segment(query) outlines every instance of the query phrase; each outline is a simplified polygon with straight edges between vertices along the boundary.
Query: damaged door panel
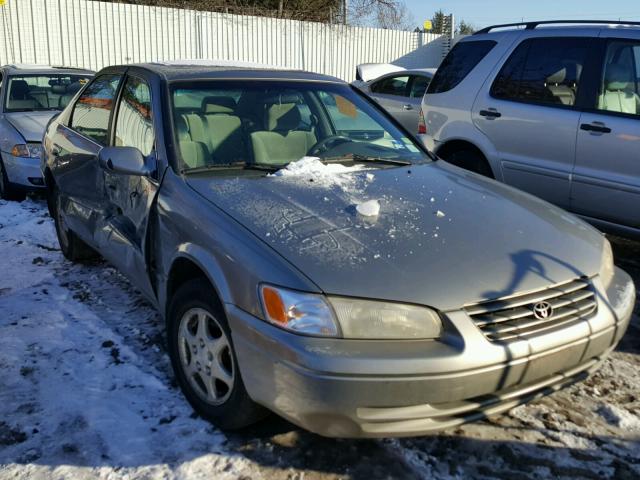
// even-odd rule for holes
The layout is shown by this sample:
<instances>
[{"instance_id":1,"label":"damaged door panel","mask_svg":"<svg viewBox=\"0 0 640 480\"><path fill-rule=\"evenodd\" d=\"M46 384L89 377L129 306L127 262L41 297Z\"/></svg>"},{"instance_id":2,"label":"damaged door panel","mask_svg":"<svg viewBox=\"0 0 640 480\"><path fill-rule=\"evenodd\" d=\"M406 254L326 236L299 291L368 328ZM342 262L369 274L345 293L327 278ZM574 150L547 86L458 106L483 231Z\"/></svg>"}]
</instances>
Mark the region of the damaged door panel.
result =
<instances>
[{"instance_id":1,"label":"damaged door panel","mask_svg":"<svg viewBox=\"0 0 640 480\"><path fill-rule=\"evenodd\" d=\"M136 285L143 293L152 298L154 294L147 267L145 244L149 222L150 212L158 191L158 183L155 177L156 165L154 125L152 116L151 93L148 82L137 76L128 75L119 98L113 130L113 147L136 147L143 155L151 175L123 173L123 171L103 169L104 189L106 210L100 233L100 250L107 259L132 279Z\"/></svg>"}]
</instances>

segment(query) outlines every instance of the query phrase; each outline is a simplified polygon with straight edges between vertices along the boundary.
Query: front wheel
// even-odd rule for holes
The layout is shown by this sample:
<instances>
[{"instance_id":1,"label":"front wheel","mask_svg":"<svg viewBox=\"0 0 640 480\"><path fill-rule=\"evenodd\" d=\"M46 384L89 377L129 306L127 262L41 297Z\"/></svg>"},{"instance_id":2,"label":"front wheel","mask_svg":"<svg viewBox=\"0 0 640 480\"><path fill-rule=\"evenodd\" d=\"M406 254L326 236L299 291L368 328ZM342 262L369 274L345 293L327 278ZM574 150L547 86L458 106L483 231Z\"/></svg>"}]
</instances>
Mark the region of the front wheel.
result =
<instances>
[{"instance_id":1,"label":"front wheel","mask_svg":"<svg viewBox=\"0 0 640 480\"><path fill-rule=\"evenodd\" d=\"M238 366L229 328L222 308L212 299L213 293L210 288L205 287L202 280L191 280L180 287L170 301L168 312L168 345L173 368L182 391L190 403L199 414L222 429L231 430L244 428L258 421L266 415L266 410L252 401L245 388Z\"/></svg>"},{"instance_id":2,"label":"front wheel","mask_svg":"<svg viewBox=\"0 0 640 480\"><path fill-rule=\"evenodd\" d=\"M84 242L67 226L61 205L61 196L57 187L53 187L50 203L52 208L52 212L54 220L56 233L61 250L65 258L73 262L78 262L96 257L97 253Z\"/></svg>"}]
</instances>

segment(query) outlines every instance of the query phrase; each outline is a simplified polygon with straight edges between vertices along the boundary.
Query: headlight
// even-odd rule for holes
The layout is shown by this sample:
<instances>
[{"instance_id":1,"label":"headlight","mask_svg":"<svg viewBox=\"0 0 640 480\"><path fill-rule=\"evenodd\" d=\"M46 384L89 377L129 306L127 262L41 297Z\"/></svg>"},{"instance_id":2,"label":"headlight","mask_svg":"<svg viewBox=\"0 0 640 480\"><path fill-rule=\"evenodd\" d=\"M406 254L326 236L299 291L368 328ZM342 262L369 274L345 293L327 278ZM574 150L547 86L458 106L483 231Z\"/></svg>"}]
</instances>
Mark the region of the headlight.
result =
<instances>
[{"instance_id":1,"label":"headlight","mask_svg":"<svg viewBox=\"0 0 640 480\"><path fill-rule=\"evenodd\" d=\"M331 297L330 301L334 308L344 337L349 338L372 339L432 339L440 337L442 333L442 323L438 314L434 311L425 307L394 303L354 299L338 297Z\"/></svg>"},{"instance_id":2,"label":"headlight","mask_svg":"<svg viewBox=\"0 0 640 480\"><path fill-rule=\"evenodd\" d=\"M603 249L601 261L600 272L599 274L605 290L609 287L612 281L615 274L614 258L610 242L605 238L603 240Z\"/></svg>"},{"instance_id":3,"label":"headlight","mask_svg":"<svg viewBox=\"0 0 640 480\"><path fill-rule=\"evenodd\" d=\"M330 307L322 295L297 292L271 286L264 285L259 288L265 317L268 321L285 329L298 333L322 336L335 337L339 336L339 330Z\"/></svg>"},{"instance_id":4,"label":"headlight","mask_svg":"<svg viewBox=\"0 0 640 480\"><path fill-rule=\"evenodd\" d=\"M42 151L42 145L37 143L29 143L27 144L18 144L14 145L11 152L13 156L17 157L34 158L40 158Z\"/></svg>"}]
</instances>

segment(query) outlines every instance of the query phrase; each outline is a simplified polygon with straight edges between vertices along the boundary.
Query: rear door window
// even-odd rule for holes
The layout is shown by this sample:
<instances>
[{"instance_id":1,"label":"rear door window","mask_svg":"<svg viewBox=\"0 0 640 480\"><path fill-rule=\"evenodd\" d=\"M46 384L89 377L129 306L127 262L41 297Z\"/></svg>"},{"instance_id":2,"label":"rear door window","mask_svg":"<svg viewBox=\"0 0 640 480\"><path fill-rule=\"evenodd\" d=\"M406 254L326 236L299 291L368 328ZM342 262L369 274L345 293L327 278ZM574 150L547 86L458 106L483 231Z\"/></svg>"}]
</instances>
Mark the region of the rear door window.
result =
<instances>
[{"instance_id":1,"label":"rear door window","mask_svg":"<svg viewBox=\"0 0 640 480\"><path fill-rule=\"evenodd\" d=\"M74 130L101 145L107 145L108 141L108 134L110 115L113 109L115 96L121 79L121 75L112 74L98 76L85 90L75 103L70 126Z\"/></svg>"},{"instance_id":2,"label":"rear door window","mask_svg":"<svg viewBox=\"0 0 640 480\"><path fill-rule=\"evenodd\" d=\"M492 85L491 94L494 98L540 104L571 107L575 105L591 41L587 38L555 37L557 38L538 38L525 40L518 46L505 63Z\"/></svg>"},{"instance_id":3,"label":"rear door window","mask_svg":"<svg viewBox=\"0 0 640 480\"><path fill-rule=\"evenodd\" d=\"M446 92L454 88L464 80L467 76L478 64L494 47L497 42L486 40L478 41L465 41L457 43L444 59L431 82L427 91L428 94L441 93Z\"/></svg>"},{"instance_id":4,"label":"rear door window","mask_svg":"<svg viewBox=\"0 0 640 480\"><path fill-rule=\"evenodd\" d=\"M597 110L632 115L640 117L640 42L625 40L615 40L608 43L598 95Z\"/></svg>"},{"instance_id":5,"label":"rear door window","mask_svg":"<svg viewBox=\"0 0 640 480\"><path fill-rule=\"evenodd\" d=\"M410 95L411 98L421 98L423 97L428 86L430 82L430 78L423 76L414 76L411 84Z\"/></svg>"},{"instance_id":6,"label":"rear door window","mask_svg":"<svg viewBox=\"0 0 640 480\"><path fill-rule=\"evenodd\" d=\"M409 76L407 75L388 77L377 82L372 85L371 90L375 93L398 96L408 96L407 92L409 81Z\"/></svg>"}]
</instances>

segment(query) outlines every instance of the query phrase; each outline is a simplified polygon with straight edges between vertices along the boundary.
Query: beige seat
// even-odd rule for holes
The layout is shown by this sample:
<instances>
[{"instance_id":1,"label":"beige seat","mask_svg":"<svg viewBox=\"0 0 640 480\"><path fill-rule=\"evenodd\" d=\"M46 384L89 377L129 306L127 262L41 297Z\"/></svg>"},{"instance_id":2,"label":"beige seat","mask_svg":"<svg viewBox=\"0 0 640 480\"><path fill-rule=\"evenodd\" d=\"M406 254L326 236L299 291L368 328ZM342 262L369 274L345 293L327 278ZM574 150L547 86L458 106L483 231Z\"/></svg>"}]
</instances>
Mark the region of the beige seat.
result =
<instances>
[{"instance_id":1,"label":"beige seat","mask_svg":"<svg viewBox=\"0 0 640 480\"><path fill-rule=\"evenodd\" d=\"M200 142L205 145L208 152L208 163L231 163L246 160L246 154L245 141L240 118L233 114L235 103L232 98L219 96L220 97L207 97L203 100L201 113L191 113L183 115L188 131L189 136L192 141Z\"/></svg>"},{"instance_id":2,"label":"beige seat","mask_svg":"<svg viewBox=\"0 0 640 480\"><path fill-rule=\"evenodd\" d=\"M568 66L563 66L563 67L548 77L547 77L545 86L554 98L557 103L561 103L563 105L575 105L575 90L567 83L573 81L575 86L575 78L571 79L568 71L571 67L575 71L575 66L572 67Z\"/></svg>"},{"instance_id":3,"label":"beige seat","mask_svg":"<svg viewBox=\"0 0 640 480\"><path fill-rule=\"evenodd\" d=\"M195 168L205 166L209 157L209 153L205 144L197 141L193 141L189 133L189 130L186 121L183 117L178 117L176 122L177 134L181 156L187 168Z\"/></svg>"},{"instance_id":4,"label":"beige seat","mask_svg":"<svg viewBox=\"0 0 640 480\"><path fill-rule=\"evenodd\" d=\"M254 158L257 163L280 164L297 160L305 156L312 146L316 144L316 136L312 131L298 130L301 120L299 109L295 103L277 103L267 107L265 114L265 125L268 130L252 132L251 136Z\"/></svg>"},{"instance_id":5,"label":"beige seat","mask_svg":"<svg viewBox=\"0 0 640 480\"><path fill-rule=\"evenodd\" d=\"M610 64L606 68L603 93L599 96L599 109L608 111L624 113L636 115L640 114L640 98L633 88L634 84L629 68L619 64Z\"/></svg>"}]
</instances>

